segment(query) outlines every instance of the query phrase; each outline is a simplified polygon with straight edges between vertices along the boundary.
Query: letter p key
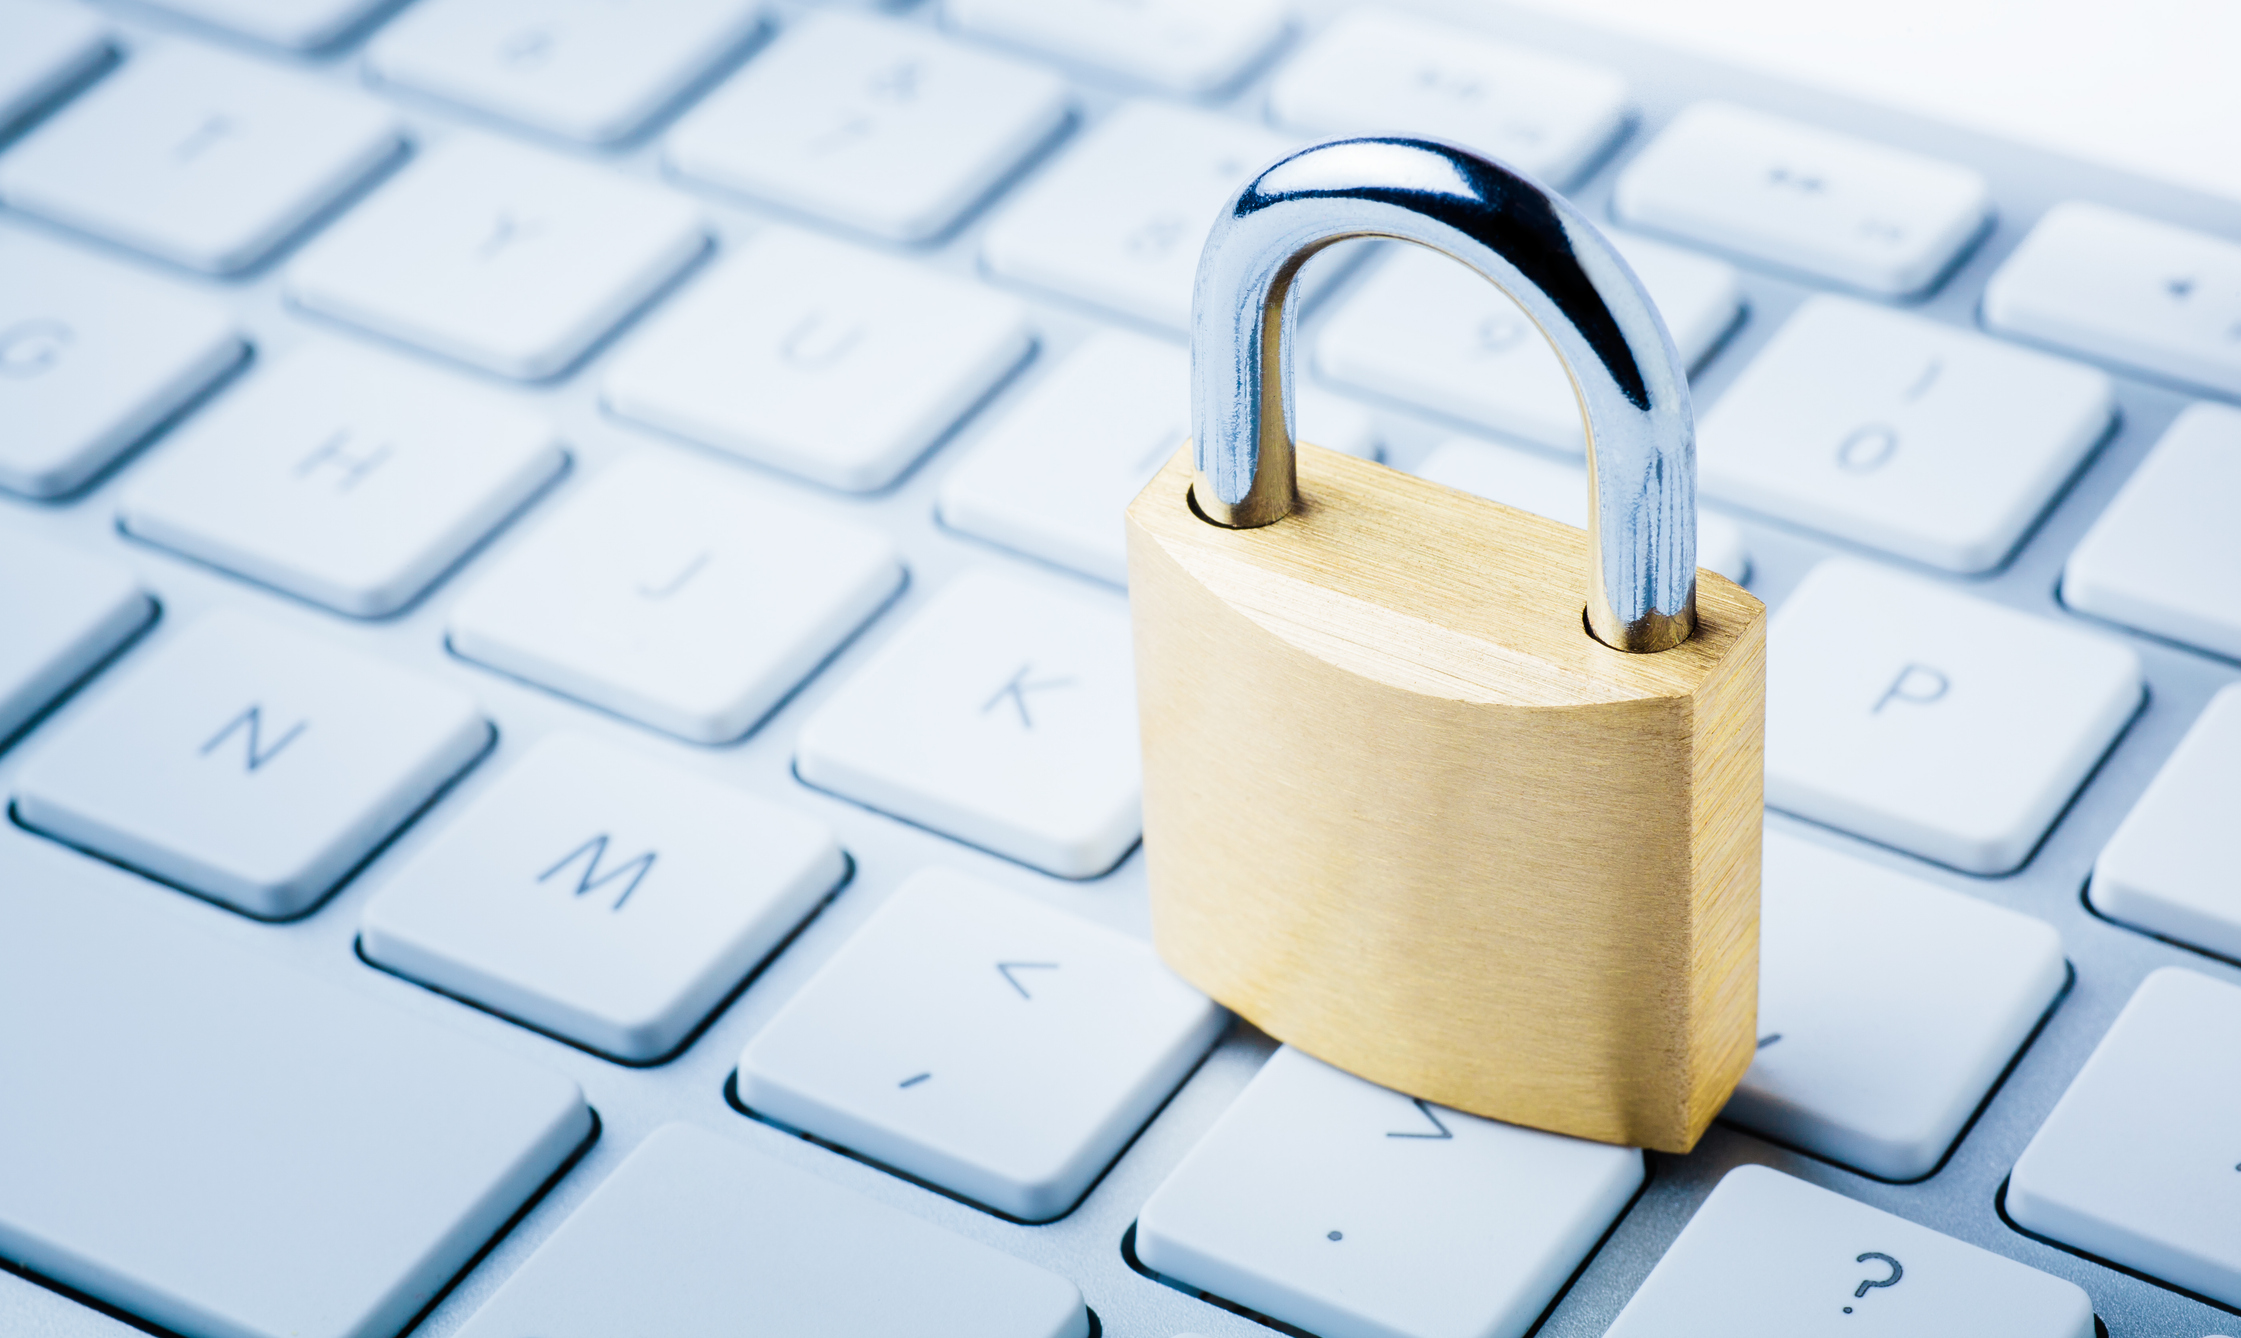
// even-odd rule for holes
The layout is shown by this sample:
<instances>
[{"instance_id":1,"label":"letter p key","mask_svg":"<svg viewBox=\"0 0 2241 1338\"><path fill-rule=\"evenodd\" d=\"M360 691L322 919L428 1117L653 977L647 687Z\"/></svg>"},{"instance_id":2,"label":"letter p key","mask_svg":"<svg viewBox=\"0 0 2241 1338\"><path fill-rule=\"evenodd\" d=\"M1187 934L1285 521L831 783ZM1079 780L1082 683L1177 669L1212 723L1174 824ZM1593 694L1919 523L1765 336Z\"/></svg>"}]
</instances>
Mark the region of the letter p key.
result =
<instances>
[{"instance_id":1,"label":"letter p key","mask_svg":"<svg viewBox=\"0 0 2241 1338\"><path fill-rule=\"evenodd\" d=\"M1928 704L1941 699L1950 688L1950 681L1942 671L1925 665L1910 663L1901 669L1871 710L1871 714L1880 714L1886 705L1896 702L1915 704Z\"/></svg>"}]
</instances>

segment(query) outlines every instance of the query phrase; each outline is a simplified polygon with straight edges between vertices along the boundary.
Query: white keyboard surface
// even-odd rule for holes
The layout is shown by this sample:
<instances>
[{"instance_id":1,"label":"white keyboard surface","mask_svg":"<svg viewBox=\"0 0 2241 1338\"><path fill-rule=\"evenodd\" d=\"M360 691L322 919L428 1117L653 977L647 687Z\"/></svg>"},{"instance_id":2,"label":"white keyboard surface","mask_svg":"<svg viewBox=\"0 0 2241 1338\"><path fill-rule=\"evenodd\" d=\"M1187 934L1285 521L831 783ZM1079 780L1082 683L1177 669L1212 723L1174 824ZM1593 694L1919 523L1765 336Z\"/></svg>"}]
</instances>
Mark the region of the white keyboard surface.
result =
<instances>
[{"instance_id":1,"label":"white keyboard surface","mask_svg":"<svg viewBox=\"0 0 2241 1338\"><path fill-rule=\"evenodd\" d=\"M989 1335L1008 1338L1580 1338L1694 1333L2179 1338L2241 1333L2241 1148L2234 1145L2241 910L2229 839L2241 787L2241 207L1595 32L1548 12L1451 0L919 0L0 0L0 927L0 1333L95 1338L152 1327L185 1338ZM1168 974L1148 945L1121 509L1188 436L1186 329L1201 239L1228 191L1287 146L1346 131L1443 135L1508 158L1571 193L1639 271L1689 365L1701 442L1700 559L1769 602L1771 623L1760 1049L1736 1099L1691 1156L1580 1144L1418 1104L1278 1047ZM1512 303L1427 251L1350 243L1307 271L1296 343L1301 436L1562 520L1586 515L1581 431L1562 369Z\"/></svg>"}]
</instances>

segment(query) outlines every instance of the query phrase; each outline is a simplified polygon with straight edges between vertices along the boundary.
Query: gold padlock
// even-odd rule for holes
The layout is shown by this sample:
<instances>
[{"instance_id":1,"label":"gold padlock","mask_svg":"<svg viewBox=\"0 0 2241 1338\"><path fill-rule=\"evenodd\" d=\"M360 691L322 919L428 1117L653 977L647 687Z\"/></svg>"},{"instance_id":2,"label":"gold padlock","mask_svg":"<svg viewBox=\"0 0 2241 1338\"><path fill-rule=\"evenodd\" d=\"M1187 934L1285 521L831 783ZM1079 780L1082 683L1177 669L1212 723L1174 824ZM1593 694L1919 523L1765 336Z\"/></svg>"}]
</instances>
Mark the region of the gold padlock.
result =
<instances>
[{"instance_id":1,"label":"gold padlock","mask_svg":"<svg viewBox=\"0 0 2241 1338\"><path fill-rule=\"evenodd\" d=\"M1374 1082L1480 1115L1597 1140L1682 1152L1693 1146L1747 1069L1755 1049L1766 610L1748 592L1695 566L1694 434L1684 369L1647 293L1607 240L1562 197L1494 162L1443 142L1384 138L1333 141L1296 152L1262 171L1225 210L1204 247L1193 297L1193 439L1128 509L1129 576L1144 753L1144 825L1155 943L1173 969L1271 1035ZM1293 441L1289 341L1301 264L1331 242L1365 235L1425 244L1456 258L1518 301L1565 363L1585 416L1592 507L1586 532Z\"/></svg>"}]
</instances>

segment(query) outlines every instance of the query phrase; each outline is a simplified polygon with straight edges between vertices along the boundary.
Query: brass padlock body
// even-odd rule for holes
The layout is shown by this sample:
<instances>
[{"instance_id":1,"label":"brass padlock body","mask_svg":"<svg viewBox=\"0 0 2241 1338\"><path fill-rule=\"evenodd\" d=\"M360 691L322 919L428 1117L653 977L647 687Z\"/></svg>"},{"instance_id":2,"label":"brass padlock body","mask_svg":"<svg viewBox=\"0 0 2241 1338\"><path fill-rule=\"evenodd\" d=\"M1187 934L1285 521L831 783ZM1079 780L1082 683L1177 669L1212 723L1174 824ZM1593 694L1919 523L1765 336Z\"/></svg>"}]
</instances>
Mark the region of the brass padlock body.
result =
<instances>
[{"instance_id":1,"label":"brass padlock body","mask_svg":"<svg viewBox=\"0 0 2241 1338\"><path fill-rule=\"evenodd\" d=\"M1304 444L1298 454L1299 509L1261 528L1225 529L1194 514L1190 446L1154 477L1128 510L1128 562L1144 755L1144 829L1156 945L1181 975L1268 1033L1374 1082L1476 1114L1614 1143L1685 1153L1712 1120L1754 1057L1763 742L1765 607L1717 573L1699 572L1696 633L1674 649L1642 656L1608 648L1583 630L1584 531Z\"/></svg>"}]
</instances>

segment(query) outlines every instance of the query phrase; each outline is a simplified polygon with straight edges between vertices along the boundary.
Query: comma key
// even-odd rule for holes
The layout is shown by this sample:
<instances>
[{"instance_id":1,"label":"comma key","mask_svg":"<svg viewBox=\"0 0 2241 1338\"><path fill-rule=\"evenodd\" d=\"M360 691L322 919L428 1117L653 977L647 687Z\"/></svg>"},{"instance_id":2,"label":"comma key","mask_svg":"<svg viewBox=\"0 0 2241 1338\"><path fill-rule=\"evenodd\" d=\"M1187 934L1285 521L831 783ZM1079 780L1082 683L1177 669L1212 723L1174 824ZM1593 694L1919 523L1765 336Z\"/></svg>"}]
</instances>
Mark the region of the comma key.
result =
<instances>
[{"instance_id":1,"label":"comma key","mask_svg":"<svg viewBox=\"0 0 2241 1338\"><path fill-rule=\"evenodd\" d=\"M1045 1222L1068 1211L1206 1052L1226 1023L1225 1011L1168 971L1147 943L990 885L931 869L909 879L744 1050L738 1068L739 1095L749 1108L1020 1219Z\"/></svg>"}]
</instances>

